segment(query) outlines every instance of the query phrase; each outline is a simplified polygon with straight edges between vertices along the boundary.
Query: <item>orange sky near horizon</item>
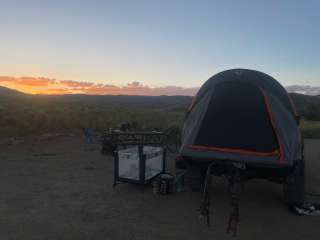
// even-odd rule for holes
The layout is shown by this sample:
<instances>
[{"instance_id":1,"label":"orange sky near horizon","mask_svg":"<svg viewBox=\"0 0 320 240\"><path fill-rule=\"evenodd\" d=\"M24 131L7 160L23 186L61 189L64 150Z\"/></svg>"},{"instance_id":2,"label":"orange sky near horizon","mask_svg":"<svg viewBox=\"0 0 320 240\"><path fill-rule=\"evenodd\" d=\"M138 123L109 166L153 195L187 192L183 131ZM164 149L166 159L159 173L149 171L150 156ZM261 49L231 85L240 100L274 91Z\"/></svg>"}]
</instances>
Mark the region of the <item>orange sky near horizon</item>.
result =
<instances>
[{"instance_id":1,"label":"orange sky near horizon","mask_svg":"<svg viewBox=\"0 0 320 240\"><path fill-rule=\"evenodd\" d=\"M129 83L124 86L119 86L106 84L87 82L82 82L70 80L59 80L41 77L37 78L33 77L18 77L0 76L0 86L6 87L30 94L53 94L57 95L68 94L78 94L101 95L147 95L151 96L164 95L185 95L192 96L196 94L198 88L186 88L174 86L156 87L151 87L143 84L139 82L135 82Z\"/></svg>"}]
</instances>

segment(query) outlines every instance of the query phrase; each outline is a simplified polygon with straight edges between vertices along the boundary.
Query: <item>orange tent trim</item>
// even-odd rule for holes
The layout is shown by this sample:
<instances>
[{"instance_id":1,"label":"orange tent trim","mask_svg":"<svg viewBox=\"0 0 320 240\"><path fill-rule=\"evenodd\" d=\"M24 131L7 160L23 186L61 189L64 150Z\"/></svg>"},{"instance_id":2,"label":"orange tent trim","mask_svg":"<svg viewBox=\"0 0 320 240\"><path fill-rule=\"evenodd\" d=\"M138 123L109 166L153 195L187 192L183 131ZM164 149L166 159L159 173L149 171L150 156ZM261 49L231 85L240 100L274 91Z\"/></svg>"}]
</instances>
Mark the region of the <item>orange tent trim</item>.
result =
<instances>
[{"instance_id":1,"label":"orange tent trim","mask_svg":"<svg viewBox=\"0 0 320 240\"><path fill-rule=\"evenodd\" d=\"M276 150L272 152L259 152L247 150L239 149L223 148L207 146L197 145L189 145L190 148L196 150L215 151L220 152L233 153L245 155L262 156L280 156L279 150Z\"/></svg>"}]
</instances>

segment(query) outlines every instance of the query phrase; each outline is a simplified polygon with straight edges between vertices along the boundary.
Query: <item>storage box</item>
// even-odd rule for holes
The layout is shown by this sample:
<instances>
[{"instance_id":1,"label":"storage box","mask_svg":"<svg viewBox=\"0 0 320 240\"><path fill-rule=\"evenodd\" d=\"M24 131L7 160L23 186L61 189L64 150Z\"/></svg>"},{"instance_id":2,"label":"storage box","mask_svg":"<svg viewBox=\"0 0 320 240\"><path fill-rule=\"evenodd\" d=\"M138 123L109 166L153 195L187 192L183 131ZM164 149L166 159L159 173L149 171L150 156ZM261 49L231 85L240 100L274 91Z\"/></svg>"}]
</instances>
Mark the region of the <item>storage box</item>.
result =
<instances>
[{"instance_id":1,"label":"storage box","mask_svg":"<svg viewBox=\"0 0 320 240\"><path fill-rule=\"evenodd\" d=\"M159 174L164 172L165 168L165 151L163 147L149 146L136 146L124 149L116 151L114 165L114 186L120 182L125 182L143 184L149 183L151 180Z\"/></svg>"}]
</instances>

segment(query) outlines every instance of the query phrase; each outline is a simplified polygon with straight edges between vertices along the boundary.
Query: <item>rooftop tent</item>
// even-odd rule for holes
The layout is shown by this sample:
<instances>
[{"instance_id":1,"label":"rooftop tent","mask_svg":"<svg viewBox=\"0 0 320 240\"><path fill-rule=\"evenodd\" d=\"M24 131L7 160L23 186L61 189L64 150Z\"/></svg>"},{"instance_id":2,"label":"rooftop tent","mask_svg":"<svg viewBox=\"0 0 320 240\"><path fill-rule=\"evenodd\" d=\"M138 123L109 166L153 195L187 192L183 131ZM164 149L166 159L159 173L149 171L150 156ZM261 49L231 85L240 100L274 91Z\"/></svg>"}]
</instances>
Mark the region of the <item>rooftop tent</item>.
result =
<instances>
[{"instance_id":1,"label":"rooftop tent","mask_svg":"<svg viewBox=\"0 0 320 240\"><path fill-rule=\"evenodd\" d=\"M194 161L210 161L215 159L239 161L258 163L290 165L296 160L301 159L301 139L294 107L285 89L273 78L263 73L257 71L242 69L234 69L219 73L210 78L200 89L188 111L184 125L181 151L181 155Z\"/></svg>"}]
</instances>

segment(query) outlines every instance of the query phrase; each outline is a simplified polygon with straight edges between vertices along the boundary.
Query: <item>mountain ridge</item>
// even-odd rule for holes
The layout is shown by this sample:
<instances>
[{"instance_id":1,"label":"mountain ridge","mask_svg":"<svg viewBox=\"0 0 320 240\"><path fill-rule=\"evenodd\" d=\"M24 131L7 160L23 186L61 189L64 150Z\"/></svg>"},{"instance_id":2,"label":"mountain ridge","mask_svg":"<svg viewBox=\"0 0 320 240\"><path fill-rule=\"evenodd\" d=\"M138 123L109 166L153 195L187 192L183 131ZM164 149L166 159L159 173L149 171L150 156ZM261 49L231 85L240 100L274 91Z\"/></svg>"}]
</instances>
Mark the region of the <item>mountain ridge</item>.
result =
<instances>
[{"instance_id":1,"label":"mountain ridge","mask_svg":"<svg viewBox=\"0 0 320 240\"><path fill-rule=\"evenodd\" d=\"M192 101L192 97L188 96L140 96L118 95L36 95L26 94L0 86L0 137L15 136L20 136L45 133L50 132L67 132L89 127L101 131L110 128L115 128L122 121L127 121L135 123L136 129L166 129L172 126L182 127L185 114ZM299 113L309 120L320 120L320 97L301 95L303 94L290 94Z\"/></svg>"}]
</instances>

